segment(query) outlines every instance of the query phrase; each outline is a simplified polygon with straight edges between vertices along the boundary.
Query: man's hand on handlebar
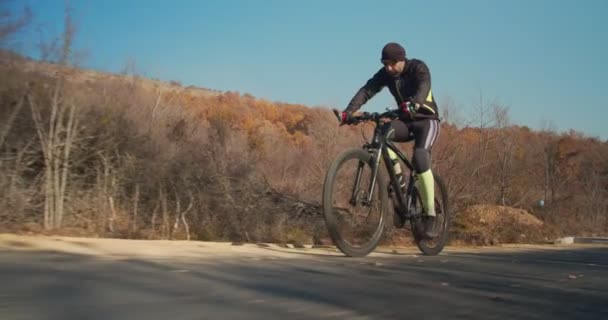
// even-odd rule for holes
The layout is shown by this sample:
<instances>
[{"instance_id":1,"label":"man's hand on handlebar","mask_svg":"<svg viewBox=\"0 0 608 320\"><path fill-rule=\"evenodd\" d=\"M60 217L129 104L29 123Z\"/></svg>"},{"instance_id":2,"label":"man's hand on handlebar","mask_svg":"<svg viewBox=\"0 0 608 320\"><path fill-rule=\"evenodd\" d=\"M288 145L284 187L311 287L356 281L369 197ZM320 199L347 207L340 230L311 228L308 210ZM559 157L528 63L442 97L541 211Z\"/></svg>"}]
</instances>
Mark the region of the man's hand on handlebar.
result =
<instances>
[{"instance_id":1,"label":"man's hand on handlebar","mask_svg":"<svg viewBox=\"0 0 608 320\"><path fill-rule=\"evenodd\" d=\"M398 110L391 110L380 114L375 112L371 113L367 112L354 112L354 113L343 111L345 112L341 112L333 108L334 113L341 125L347 125L356 124L362 121L367 121L384 122L392 120L398 117Z\"/></svg>"},{"instance_id":2,"label":"man's hand on handlebar","mask_svg":"<svg viewBox=\"0 0 608 320\"><path fill-rule=\"evenodd\" d=\"M352 112L343 111L341 112L335 109L333 109L333 111L341 125L349 125L355 123L355 117Z\"/></svg>"}]
</instances>

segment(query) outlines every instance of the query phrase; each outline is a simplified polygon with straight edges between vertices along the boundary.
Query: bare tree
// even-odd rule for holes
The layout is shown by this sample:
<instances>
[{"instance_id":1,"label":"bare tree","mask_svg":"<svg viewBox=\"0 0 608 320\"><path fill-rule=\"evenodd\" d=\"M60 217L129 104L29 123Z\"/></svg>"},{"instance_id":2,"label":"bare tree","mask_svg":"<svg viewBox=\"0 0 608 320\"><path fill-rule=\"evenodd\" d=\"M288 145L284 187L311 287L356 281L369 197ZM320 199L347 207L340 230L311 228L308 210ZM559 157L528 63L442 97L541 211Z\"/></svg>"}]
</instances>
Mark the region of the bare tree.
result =
<instances>
[{"instance_id":1,"label":"bare tree","mask_svg":"<svg viewBox=\"0 0 608 320\"><path fill-rule=\"evenodd\" d=\"M141 184L137 183L135 189L135 194L133 198L133 214L132 231L135 232L137 231L138 223L137 225L138 215L138 210L140 194L140 185Z\"/></svg>"},{"instance_id":2,"label":"bare tree","mask_svg":"<svg viewBox=\"0 0 608 320\"><path fill-rule=\"evenodd\" d=\"M494 108L494 115L497 132L496 147L496 151L498 159L499 177L499 202L504 206L508 205L507 204L506 194L510 186L511 168L513 156L513 151L515 143L514 130L509 127L510 123L508 112L508 108L497 104Z\"/></svg>"},{"instance_id":3,"label":"bare tree","mask_svg":"<svg viewBox=\"0 0 608 320\"><path fill-rule=\"evenodd\" d=\"M544 200L547 204L552 203L555 199L555 194L557 181L557 168L558 146L558 138L555 133L555 127L553 123L548 123L543 126L545 127L542 132L543 136L544 165Z\"/></svg>"},{"instance_id":4,"label":"bare tree","mask_svg":"<svg viewBox=\"0 0 608 320\"><path fill-rule=\"evenodd\" d=\"M71 163L70 155L79 131L79 123L78 109L75 102L69 98L66 88L66 81L64 76L60 75L56 78L50 98L46 99L44 95L40 93L40 98L36 97L34 88L28 88L27 99L29 103L36 129L44 156L45 169L44 174L44 193L45 197L44 214L44 228L49 229L56 228L61 226L64 213L64 206ZM64 20L64 31L62 35L62 46L59 55L59 62L63 65L68 65L75 33L75 29L72 21L70 8L66 5ZM44 105L51 111L48 119L44 119L42 110Z\"/></svg>"},{"instance_id":5,"label":"bare tree","mask_svg":"<svg viewBox=\"0 0 608 320\"><path fill-rule=\"evenodd\" d=\"M46 229L61 227L64 211L64 203L69 176L71 151L73 146L74 140L78 133L78 118L76 114L77 110L75 103L63 100L61 96L63 84L59 80L50 101L50 118L44 123L40 105L32 93L28 93L28 100L44 156L45 170L45 187L44 225Z\"/></svg>"},{"instance_id":6,"label":"bare tree","mask_svg":"<svg viewBox=\"0 0 608 320\"><path fill-rule=\"evenodd\" d=\"M165 239L169 239L169 234L170 230L169 227L169 223L168 202L167 197L163 190L163 186L161 186L159 196L161 204L162 214L162 222L161 233L163 238Z\"/></svg>"},{"instance_id":7,"label":"bare tree","mask_svg":"<svg viewBox=\"0 0 608 320\"><path fill-rule=\"evenodd\" d=\"M482 93L479 94L479 101L474 106L474 117L471 122L478 133L477 136L478 139L476 149L476 158L472 164L474 166L472 175L473 181L473 194L477 197L478 201L484 201L484 197L486 193L484 190L484 169L490 165L490 162L488 158L490 147L493 141L492 132L492 128L494 124L494 120L492 116L492 107L496 104L495 100L487 101Z\"/></svg>"},{"instance_id":8,"label":"bare tree","mask_svg":"<svg viewBox=\"0 0 608 320\"><path fill-rule=\"evenodd\" d=\"M599 167L589 165L583 180L583 190L584 204L582 209L586 212L585 217L581 220L587 221L588 225L586 229L591 230L598 234L606 231L604 227L608 218L608 191L603 184L605 176L603 178Z\"/></svg>"},{"instance_id":9,"label":"bare tree","mask_svg":"<svg viewBox=\"0 0 608 320\"><path fill-rule=\"evenodd\" d=\"M186 219L186 215L193 207L193 200L194 198L192 193L189 189L188 192L190 201L187 207L183 212L181 209L181 203L179 195L176 189L175 192L176 209L175 216L175 222L173 226L172 234L174 238L179 230L180 223L183 224L185 231L187 240L190 240L190 232L189 225Z\"/></svg>"},{"instance_id":10,"label":"bare tree","mask_svg":"<svg viewBox=\"0 0 608 320\"><path fill-rule=\"evenodd\" d=\"M8 7L9 0L0 0L0 47L3 47L7 45L11 36L17 33L24 28L27 24L31 22L33 15L31 9L27 6L25 6L20 14L17 14L11 11Z\"/></svg>"}]
</instances>

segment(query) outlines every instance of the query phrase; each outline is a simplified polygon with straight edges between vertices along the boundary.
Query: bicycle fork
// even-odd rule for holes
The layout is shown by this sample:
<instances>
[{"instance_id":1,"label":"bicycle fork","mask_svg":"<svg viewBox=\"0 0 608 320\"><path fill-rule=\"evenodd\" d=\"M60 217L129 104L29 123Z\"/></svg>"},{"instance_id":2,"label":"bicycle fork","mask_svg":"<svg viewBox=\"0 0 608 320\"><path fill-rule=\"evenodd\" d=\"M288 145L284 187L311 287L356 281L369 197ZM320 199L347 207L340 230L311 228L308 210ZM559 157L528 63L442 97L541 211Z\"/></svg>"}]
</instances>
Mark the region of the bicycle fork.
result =
<instances>
[{"instance_id":1,"label":"bicycle fork","mask_svg":"<svg viewBox=\"0 0 608 320\"><path fill-rule=\"evenodd\" d=\"M363 204L367 206L371 206L372 202L373 192L376 184L378 172L379 171L381 155L380 156L381 149L375 149L371 150L368 150L372 155L374 162L372 166L372 171L371 182L368 188L367 198ZM357 200L357 196L360 186L361 179L365 163L359 160L356 177L351 196L349 203L355 207Z\"/></svg>"}]
</instances>

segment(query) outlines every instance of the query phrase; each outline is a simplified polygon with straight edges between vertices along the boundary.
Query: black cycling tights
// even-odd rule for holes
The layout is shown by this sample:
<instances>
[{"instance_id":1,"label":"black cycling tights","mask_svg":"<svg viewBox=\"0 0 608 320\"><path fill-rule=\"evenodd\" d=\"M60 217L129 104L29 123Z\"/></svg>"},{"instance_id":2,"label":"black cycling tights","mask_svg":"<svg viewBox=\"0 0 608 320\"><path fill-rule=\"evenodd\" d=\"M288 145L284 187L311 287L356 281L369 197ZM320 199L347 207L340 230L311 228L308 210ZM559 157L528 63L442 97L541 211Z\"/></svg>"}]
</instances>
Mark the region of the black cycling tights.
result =
<instances>
[{"instance_id":1,"label":"black cycling tights","mask_svg":"<svg viewBox=\"0 0 608 320\"><path fill-rule=\"evenodd\" d=\"M387 139L397 142L407 142L415 140L413 151L413 157L412 162L414 169L417 173L423 173L431 168L431 150L438 137L440 129L439 121L435 119L425 119L406 123L401 120L394 120L385 124L382 128L382 132Z\"/></svg>"}]
</instances>

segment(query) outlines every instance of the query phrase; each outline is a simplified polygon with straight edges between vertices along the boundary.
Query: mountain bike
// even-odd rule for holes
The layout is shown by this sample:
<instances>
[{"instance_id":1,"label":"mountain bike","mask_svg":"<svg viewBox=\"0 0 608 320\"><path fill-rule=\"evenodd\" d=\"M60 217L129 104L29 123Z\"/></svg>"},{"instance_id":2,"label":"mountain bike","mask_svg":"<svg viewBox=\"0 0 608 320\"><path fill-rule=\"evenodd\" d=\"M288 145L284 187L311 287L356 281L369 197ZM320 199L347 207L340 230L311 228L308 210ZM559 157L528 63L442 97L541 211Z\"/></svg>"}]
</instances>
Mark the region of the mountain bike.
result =
<instances>
[{"instance_id":1,"label":"mountain bike","mask_svg":"<svg viewBox=\"0 0 608 320\"><path fill-rule=\"evenodd\" d=\"M441 177L434 172L436 220L438 233L436 237L430 238L424 234L426 216L415 183L416 178L411 161L391 141L384 138L381 132L382 124L398 117L398 110L391 110L383 113L362 113L354 115L351 125L363 123L374 123L374 129L371 141L363 137L366 141L361 148L347 149L337 156L328 169L323 186L322 203L325 221L330 236L337 248L346 255L352 257L366 256L375 249L384 236L386 223L390 216L389 199L392 205L394 225L402 228L408 221L416 244L420 251L426 255L435 255L440 253L446 244L450 222L448 198L446 187ZM394 192L393 190L403 190L389 155L389 149L396 153L404 171L404 178L409 176L404 192ZM388 184L383 173L388 173ZM382 165L382 159L386 170L381 170Z\"/></svg>"}]
</instances>

